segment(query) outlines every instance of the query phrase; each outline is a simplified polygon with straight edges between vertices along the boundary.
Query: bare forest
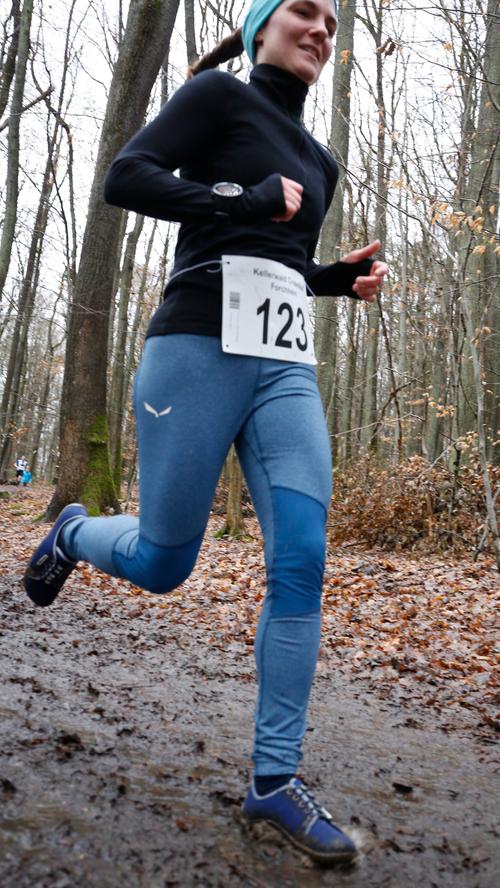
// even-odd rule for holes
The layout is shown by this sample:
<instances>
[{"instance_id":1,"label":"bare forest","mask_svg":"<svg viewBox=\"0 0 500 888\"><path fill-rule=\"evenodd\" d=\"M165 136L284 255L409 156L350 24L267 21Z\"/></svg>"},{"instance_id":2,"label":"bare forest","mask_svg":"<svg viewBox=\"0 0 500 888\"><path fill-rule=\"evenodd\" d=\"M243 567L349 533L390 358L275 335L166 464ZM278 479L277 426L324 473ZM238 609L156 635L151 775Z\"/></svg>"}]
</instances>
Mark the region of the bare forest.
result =
<instances>
[{"instance_id":1,"label":"bare forest","mask_svg":"<svg viewBox=\"0 0 500 888\"><path fill-rule=\"evenodd\" d=\"M340 24L333 58L308 100L307 123L340 162L340 182L322 235L318 258L325 263L378 236L392 273L380 299L368 308L348 299L318 298L313 304L318 372L336 466L343 534L363 532L349 522L342 491L353 488L358 502L379 498L381 513L399 495L417 520L410 543L431 537L433 548L463 547L476 553L486 546L500 556L496 507L499 487L500 375L499 203L500 27L497 0L438 0L425 6L396 0L352 0L340 3ZM135 481L136 453L130 391L148 320L161 299L175 244L175 227L104 205L101 179L116 152L185 79L186 66L240 22L244 5L238 0L216 4L171 0L125 4L59 0L49 4L3 0L1 26L2 230L0 248L0 479L12 480L14 457L24 454L36 480L55 484L48 517L70 500L81 499L95 512L119 509ZM396 542L398 518L394 516L374 534L377 542ZM228 64L236 77L248 76L244 60ZM387 504L378 486L384 472Z\"/></svg>"},{"instance_id":2,"label":"bare forest","mask_svg":"<svg viewBox=\"0 0 500 888\"><path fill-rule=\"evenodd\" d=\"M329 516L322 645L305 751L311 784L321 786L362 850L357 870L340 874L321 872L274 837L248 838L239 815L248 768L255 678L250 655L266 583L258 525L234 450L227 457L199 561L191 577L168 597L155 596L80 562L55 608L32 610L20 585L26 561L63 505L80 500L92 515L138 510L136 439L131 394L149 320L159 304L173 263L177 225L121 211L102 200L103 177L118 151L186 79L186 67L241 23L245 0L0 0L0 643L3 649L0 711L0 882L7 887L222 886L383 888L409 885L492 888L498 884L498 792L498 652L494 608L498 600L500 472L500 1L488 0L339 0L339 26L332 57L306 101L305 123L339 161L339 183L321 235L316 259L326 264L378 238L391 275L374 303L325 296L311 300L319 383L334 457L334 497ZM25 457L33 477L29 487L15 486L15 460ZM244 57L224 66L237 78L249 77Z\"/></svg>"}]
</instances>

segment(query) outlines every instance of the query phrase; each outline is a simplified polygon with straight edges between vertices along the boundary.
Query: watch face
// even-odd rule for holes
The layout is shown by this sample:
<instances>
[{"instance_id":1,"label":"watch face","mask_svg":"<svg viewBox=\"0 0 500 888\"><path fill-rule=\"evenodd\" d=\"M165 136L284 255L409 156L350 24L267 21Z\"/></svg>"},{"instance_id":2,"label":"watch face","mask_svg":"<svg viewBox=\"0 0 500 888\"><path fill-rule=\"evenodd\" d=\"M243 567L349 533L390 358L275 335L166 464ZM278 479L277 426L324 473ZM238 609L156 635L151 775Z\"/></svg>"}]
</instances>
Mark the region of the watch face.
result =
<instances>
[{"instance_id":1,"label":"watch face","mask_svg":"<svg viewBox=\"0 0 500 888\"><path fill-rule=\"evenodd\" d=\"M239 184L227 182L221 182L213 185L213 191L218 195L226 197L235 197L240 196L243 192L243 188Z\"/></svg>"}]
</instances>

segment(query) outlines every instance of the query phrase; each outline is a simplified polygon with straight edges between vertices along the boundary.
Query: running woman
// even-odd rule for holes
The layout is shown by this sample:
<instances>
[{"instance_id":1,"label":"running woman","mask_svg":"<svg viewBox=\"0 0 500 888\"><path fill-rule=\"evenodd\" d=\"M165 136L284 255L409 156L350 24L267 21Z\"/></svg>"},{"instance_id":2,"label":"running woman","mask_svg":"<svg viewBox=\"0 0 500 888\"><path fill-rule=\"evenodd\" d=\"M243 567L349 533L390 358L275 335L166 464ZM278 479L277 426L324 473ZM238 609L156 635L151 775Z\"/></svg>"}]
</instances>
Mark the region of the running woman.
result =
<instances>
[{"instance_id":1,"label":"running woman","mask_svg":"<svg viewBox=\"0 0 500 888\"><path fill-rule=\"evenodd\" d=\"M334 0L252 0L242 27L191 68L189 81L178 90L154 120L130 140L113 163L105 181L105 199L114 205L159 219L181 222L173 269L162 305L151 320L134 390L140 470L140 517L90 518L78 503L66 507L32 558L25 576L26 592L38 606L50 605L79 559L155 593L167 593L186 580L194 566L203 537L215 488L230 445L235 443L264 536L268 591L259 622L255 648L259 687L255 721L254 773L242 811L247 819L270 821L313 858L326 862L352 861L357 848L296 775L306 723L306 711L320 643L320 604L325 553L325 529L332 477L329 442L316 380L307 293L374 300L388 267L372 257L380 245L377 241L331 265L321 266L313 261L320 231L339 174L334 159L308 132L302 121L305 98L330 56L338 17ZM249 83L212 68L242 53L244 47L253 65Z\"/></svg>"}]
</instances>

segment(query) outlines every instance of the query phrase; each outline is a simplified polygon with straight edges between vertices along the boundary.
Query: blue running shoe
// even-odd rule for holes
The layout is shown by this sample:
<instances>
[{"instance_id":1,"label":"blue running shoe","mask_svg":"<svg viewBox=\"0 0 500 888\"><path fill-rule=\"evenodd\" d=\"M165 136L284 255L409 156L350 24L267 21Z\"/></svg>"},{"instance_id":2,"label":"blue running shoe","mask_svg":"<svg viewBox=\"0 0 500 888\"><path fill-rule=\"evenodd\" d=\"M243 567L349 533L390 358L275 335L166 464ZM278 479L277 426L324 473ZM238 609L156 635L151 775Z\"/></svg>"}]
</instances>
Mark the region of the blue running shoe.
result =
<instances>
[{"instance_id":1,"label":"blue running shoe","mask_svg":"<svg viewBox=\"0 0 500 888\"><path fill-rule=\"evenodd\" d=\"M264 796L257 795L253 780L243 807L243 815L250 822L264 821L269 823L286 835L293 844L316 860L325 863L351 863L358 852L353 842L341 829L334 825L330 814L318 804L313 795L298 778L292 778L286 785Z\"/></svg>"},{"instance_id":2,"label":"blue running shoe","mask_svg":"<svg viewBox=\"0 0 500 888\"><path fill-rule=\"evenodd\" d=\"M59 536L63 527L74 518L87 516L88 512L82 504L74 503L68 505L62 510L49 533L38 547L30 561L24 577L24 585L29 598L36 604L42 607L52 604L66 580L77 564L64 555L58 545Z\"/></svg>"}]
</instances>

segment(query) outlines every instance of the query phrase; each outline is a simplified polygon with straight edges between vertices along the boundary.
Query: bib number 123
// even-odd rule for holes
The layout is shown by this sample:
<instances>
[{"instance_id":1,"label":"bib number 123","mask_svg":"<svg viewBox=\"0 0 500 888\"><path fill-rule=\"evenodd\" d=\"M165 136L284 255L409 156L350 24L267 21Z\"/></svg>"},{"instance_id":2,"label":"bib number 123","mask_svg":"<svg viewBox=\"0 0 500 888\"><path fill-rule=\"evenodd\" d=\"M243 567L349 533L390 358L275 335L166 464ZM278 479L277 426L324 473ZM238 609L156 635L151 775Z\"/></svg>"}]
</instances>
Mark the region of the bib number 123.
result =
<instances>
[{"instance_id":1,"label":"bib number 123","mask_svg":"<svg viewBox=\"0 0 500 888\"><path fill-rule=\"evenodd\" d=\"M222 342L223 350L227 352L315 365L312 331L304 279L299 273L275 261L251 257L223 256L223 311Z\"/></svg>"}]
</instances>

